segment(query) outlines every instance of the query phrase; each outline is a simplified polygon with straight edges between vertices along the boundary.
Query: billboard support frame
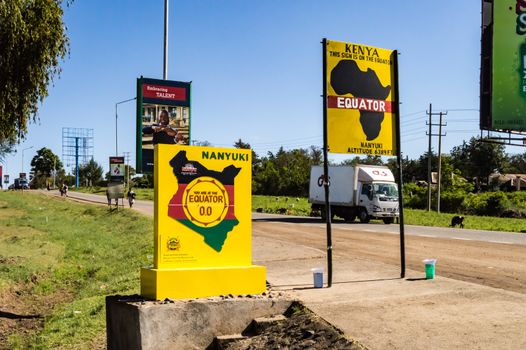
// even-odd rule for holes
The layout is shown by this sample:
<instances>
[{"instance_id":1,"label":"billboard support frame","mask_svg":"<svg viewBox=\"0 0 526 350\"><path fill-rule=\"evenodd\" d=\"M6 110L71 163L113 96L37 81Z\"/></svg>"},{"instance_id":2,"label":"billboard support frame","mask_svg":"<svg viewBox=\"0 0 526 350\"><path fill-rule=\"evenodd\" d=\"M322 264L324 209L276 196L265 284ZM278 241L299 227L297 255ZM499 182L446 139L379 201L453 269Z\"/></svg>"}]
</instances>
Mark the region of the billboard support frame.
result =
<instances>
[{"instance_id":1,"label":"billboard support frame","mask_svg":"<svg viewBox=\"0 0 526 350\"><path fill-rule=\"evenodd\" d=\"M327 270L328 279L327 286L331 288L332 282L332 230L331 223L332 217L329 196L329 189L328 160L328 149L327 116L327 43L327 39L323 37L322 44L323 68L323 150L324 164L323 162L324 176L323 182L325 193L325 210L327 245Z\"/></svg>"},{"instance_id":2,"label":"billboard support frame","mask_svg":"<svg viewBox=\"0 0 526 350\"><path fill-rule=\"evenodd\" d=\"M397 176L399 209L399 219L400 241L400 251L401 267L400 278L405 278L405 233L404 222L403 199L403 188L402 165L401 146L400 117L400 113L399 108L400 104L399 100L398 67L398 50L394 50L392 54L393 58L393 73L394 77L393 104L393 114L395 116L395 122L396 144L397 152L396 152L398 172Z\"/></svg>"}]
</instances>

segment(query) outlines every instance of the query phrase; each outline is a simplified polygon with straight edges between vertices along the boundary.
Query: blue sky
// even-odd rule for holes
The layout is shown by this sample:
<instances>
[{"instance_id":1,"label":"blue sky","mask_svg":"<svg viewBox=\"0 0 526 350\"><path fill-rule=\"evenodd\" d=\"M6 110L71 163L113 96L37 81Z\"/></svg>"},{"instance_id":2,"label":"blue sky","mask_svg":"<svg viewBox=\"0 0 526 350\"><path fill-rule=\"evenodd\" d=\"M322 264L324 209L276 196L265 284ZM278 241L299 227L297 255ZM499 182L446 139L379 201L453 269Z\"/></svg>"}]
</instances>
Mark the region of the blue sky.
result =
<instances>
[{"instance_id":1,"label":"blue sky","mask_svg":"<svg viewBox=\"0 0 526 350\"><path fill-rule=\"evenodd\" d=\"M320 40L324 38L400 50L399 67L403 154L415 159L427 150L425 110L433 103L433 111L450 110L445 120L448 124L444 129L443 153L480 132L478 128L480 31L480 0L445 1L389 0L368 1L254 0L170 0L169 67L168 80L192 81L192 140L209 141L213 146L230 146L239 138L250 143L259 155L277 151L280 145L287 149L322 145L322 61ZM24 152L24 171L29 171L30 160L38 149L47 147L62 156L62 127L94 128L94 159L107 169L108 157L115 154L115 103L136 96L136 77L162 78L163 60L163 0L140 1L136 0L77 0L64 11L70 42L70 54L62 64L63 70L40 109L38 123L30 126L27 139L17 147L19 152L7 158L6 170L14 179L22 167L21 150L33 146ZM131 161L135 162L135 101L118 105L118 153L131 152ZM435 137L432 144L437 149L438 141ZM345 157L331 156L338 161ZM512 153L523 151L509 148Z\"/></svg>"}]
</instances>

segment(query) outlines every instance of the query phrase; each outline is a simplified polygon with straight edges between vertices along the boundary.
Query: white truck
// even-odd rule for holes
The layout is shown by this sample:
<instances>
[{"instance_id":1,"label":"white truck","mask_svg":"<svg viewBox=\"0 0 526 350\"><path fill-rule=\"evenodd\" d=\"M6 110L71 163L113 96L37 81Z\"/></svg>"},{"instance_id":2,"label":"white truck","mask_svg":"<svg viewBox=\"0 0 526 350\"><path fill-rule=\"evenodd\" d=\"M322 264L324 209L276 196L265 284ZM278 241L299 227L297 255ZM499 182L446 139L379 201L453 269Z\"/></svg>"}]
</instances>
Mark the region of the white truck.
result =
<instances>
[{"instance_id":1,"label":"white truck","mask_svg":"<svg viewBox=\"0 0 526 350\"><path fill-rule=\"evenodd\" d=\"M328 172L329 178L329 202L331 206L331 217L336 215L352 223L358 216L361 223L366 223L373 219L381 219L386 224L391 224L399 215L398 188L391 170L384 166L356 165L354 166L329 166ZM324 222L326 217L325 204L325 190L323 184L323 166L313 166L310 172L309 201L312 206L313 213L319 212Z\"/></svg>"}]
</instances>

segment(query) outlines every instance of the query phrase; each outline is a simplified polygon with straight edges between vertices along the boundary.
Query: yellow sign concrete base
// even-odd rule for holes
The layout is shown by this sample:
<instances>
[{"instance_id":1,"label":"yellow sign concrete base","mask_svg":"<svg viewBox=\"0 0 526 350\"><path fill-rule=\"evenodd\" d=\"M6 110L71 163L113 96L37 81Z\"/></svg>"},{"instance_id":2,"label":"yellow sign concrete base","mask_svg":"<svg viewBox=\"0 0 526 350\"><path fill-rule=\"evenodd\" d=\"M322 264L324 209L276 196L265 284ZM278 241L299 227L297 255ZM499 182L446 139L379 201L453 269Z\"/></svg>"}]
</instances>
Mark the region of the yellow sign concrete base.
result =
<instances>
[{"instance_id":1,"label":"yellow sign concrete base","mask_svg":"<svg viewBox=\"0 0 526 350\"><path fill-rule=\"evenodd\" d=\"M153 269L141 268L141 296L149 299L160 300L167 298L176 299L194 298L214 296L232 294L236 295L243 294L259 294L265 292L266 288L266 267L254 265L250 266L221 267L199 268L175 268Z\"/></svg>"}]
</instances>

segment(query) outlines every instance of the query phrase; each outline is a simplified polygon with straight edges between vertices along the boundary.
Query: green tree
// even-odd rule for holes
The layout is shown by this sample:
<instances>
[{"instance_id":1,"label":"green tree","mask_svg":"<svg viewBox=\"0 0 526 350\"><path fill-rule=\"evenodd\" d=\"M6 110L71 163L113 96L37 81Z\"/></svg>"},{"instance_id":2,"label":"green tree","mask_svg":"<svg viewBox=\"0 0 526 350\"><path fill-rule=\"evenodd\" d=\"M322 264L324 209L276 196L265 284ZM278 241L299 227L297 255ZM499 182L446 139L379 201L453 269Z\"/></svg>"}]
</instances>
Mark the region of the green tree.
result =
<instances>
[{"instance_id":1,"label":"green tree","mask_svg":"<svg viewBox=\"0 0 526 350\"><path fill-rule=\"evenodd\" d=\"M0 141L0 162L4 162L7 155L13 152L14 152L14 144L6 140L4 142Z\"/></svg>"},{"instance_id":2,"label":"green tree","mask_svg":"<svg viewBox=\"0 0 526 350\"><path fill-rule=\"evenodd\" d=\"M153 188L154 186L153 174L144 174L141 176L137 176L132 179L135 187L142 188Z\"/></svg>"},{"instance_id":3,"label":"green tree","mask_svg":"<svg viewBox=\"0 0 526 350\"><path fill-rule=\"evenodd\" d=\"M89 162L83 165L79 166L79 184L84 183L88 186L96 185L102 180L103 170L102 166L92 159Z\"/></svg>"},{"instance_id":4,"label":"green tree","mask_svg":"<svg viewBox=\"0 0 526 350\"><path fill-rule=\"evenodd\" d=\"M402 161L403 171L402 175L404 182L410 182L422 180L428 182L428 161L431 156L431 171L434 172L438 170L438 155L432 151L430 156L428 151L423 154L416 160L409 160L407 159Z\"/></svg>"},{"instance_id":5,"label":"green tree","mask_svg":"<svg viewBox=\"0 0 526 350\"><path fill-rule=\"evenodd\" d=\"M505 172L503 173L520 174L526 174L526 151L525 153L512 155L508 157L508 161L506 166L503 171Z\"/></svg>"},{"instance_id":6,"label":"green tree","mask_svg":"<svg viewBox=\"0 0 526 350\"><path fill-rule=\"evenodd\" d=\"M23 138L27 131L28 122L37 120L38 106L48 94L48 86L60 72L59 61L64 58L68 51L68 39L66 35L63 20L62 0L0 0L0 128L0 144L7 142L13 143Z\"/></svg>"},{"instance_id":7,"label":"green tree","mask_svg":"<svg viewBox=\"0 0 526 350\"><path fill-rule=\"evenodd\" d=\"M311 146L310 149L310 156L312 163L312 165L321 165L323 162L323 150L319 147L315 146Z\"/></svg>"},{"instance_id":8,"label":"green tree","mask_svg":"<svg viewBox=\"0 0 526 350\"><path fill-rule=\"evenodd\" d=\"M349 159L347 159L341 162L341 165L348 166L354 166L359 164L366 165L384 165L384 163L381 157L382 156L377 156L367 155L365 158L357 156L353 158Z\"/></svg>"},{"instance_id":9,"label":"green tree","mask_svg":"<svg viewBox=\"0 0 526 350\"><path fill-rule=\"evenodd\" d=\"M64 167L59 157L53 153L50 149L45 147L37 151L31 162L31 169L35 174L35 176L40 175L51 176L54 169L58 171Z\"/></svg>"},{"instance_id":10,"label":"green tree","mask_svg":"<svg viewBox=\"0 0 526 350\"><path fill-rule=\"evenodd\" d=\"M249 143L247 143L243 142L241 138L239 140L234 143L234 147L240 149L251 149L251 147Z\"/></svg>"},{"instance_id":11,"label":"green tree","mask_svg":"<svg viewBox=\"0 0 526 350\"><path fill-rule=\"evenodd\" d=\"M467 144L464 140L462 145L454 147L451 152L451 160L454 167L460 170L463 176L469 179L476 178L487 180L490 174L496 171L502 172L507 163L507 158L504 145L488 142L484 139L478 139L473 136Z\"/></svg>"},{"instance_id":12,"label":"green tree","mask_svg":"<svg viewBox=\"0 0 526 350\"><path fill-rule=\"evenodd\" d=\"M321 164L322 158L319 148L313 147L309 149L297 149L286 151L281 147L276 154L269 152L267 156L262 158L260 166L254 171L253 182L253 190L255 194L296 196L300 196L304 197L308 195L310 171L311 166Z\"/></svg>"},{"instance_id":13,"label":"green tree","mask_svg":"<svg viewBox=\"0 0 526 350\"><path fill-rule=\"evenodd\" d=\"M53 182L51 178L53 174L53 170L59 171L64 167L59 157L53 153L50 149L44 147L36 152L36 155L32 158L31 163L31 170L34 174L34 178L31 182L31 188L40 188L45 187Z\"/></svg>"},{"instance_id":14,"label":"green tree","mask_svg":"<svg viewBox=\"0 0 526 350\"><path fill-rule=\"evenodd\" d=\"M251 150L252 160L252 184L253 188L257 187L257 183L255 181L255 176L254 176L259 170L261 166L261 160L258 156L254 150L252 150L250 144L245 142L240 138L235 142L233 146L236 148L241 149L251 149Z\"/></svg>"}]
</instances>

